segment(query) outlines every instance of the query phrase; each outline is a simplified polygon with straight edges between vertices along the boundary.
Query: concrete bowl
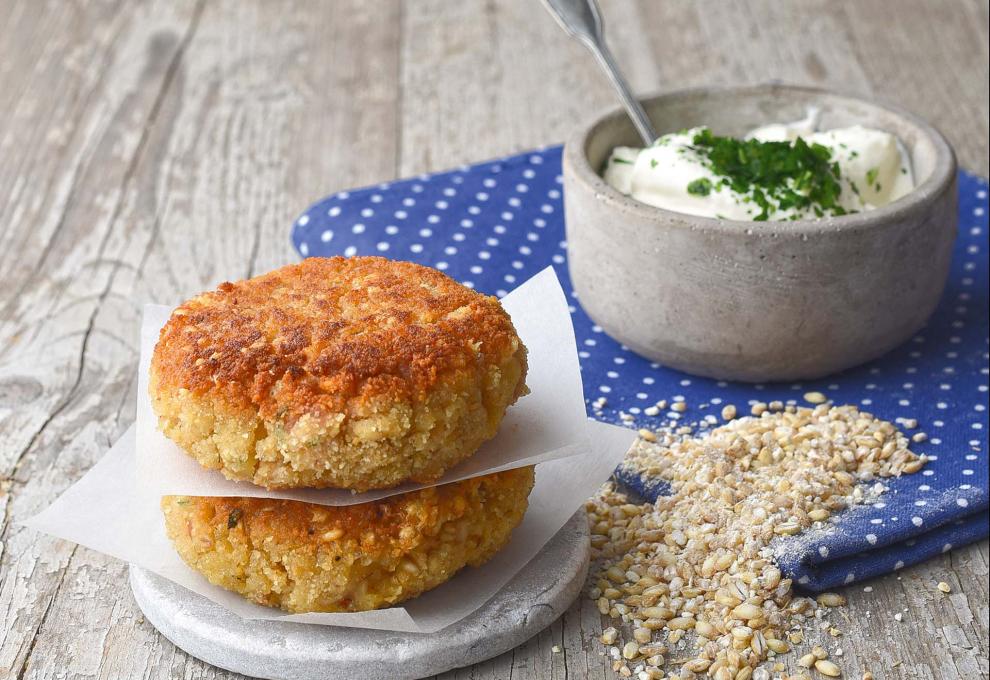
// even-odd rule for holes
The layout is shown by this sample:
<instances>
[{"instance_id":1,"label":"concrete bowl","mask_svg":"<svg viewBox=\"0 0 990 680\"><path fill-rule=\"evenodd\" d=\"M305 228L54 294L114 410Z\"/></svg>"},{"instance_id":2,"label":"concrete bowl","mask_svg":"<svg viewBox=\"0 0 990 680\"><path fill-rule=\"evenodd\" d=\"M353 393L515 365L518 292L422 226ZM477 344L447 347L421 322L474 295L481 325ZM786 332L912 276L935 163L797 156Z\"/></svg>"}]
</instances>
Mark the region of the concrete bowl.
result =
<instances>
[{"instance_id":1,"label":"concrete bowl","mask_svg":"<svg viewBox=\"0 0 990 680\"><path fill-rule=\"evenodd\" d=\"M923 326L937 304L946 282L956 230L956 163L952 149L940 133L911 114L868 101L811 88L778 85L696 89L654 96L643 103L660 134L706 124L718 134L740 135L762 124L801 119L812 104L822 109L821 129L861 124L895 133L908 149L918 186L904 198L874 211L817 220L786 222L746 222L698 217L648 206L623 195L606 184L599 173L613 146L640 146L632 124L621 110L610 111L575 133L565 144L563 166L569 268L578 299L590 316L610 335L638 353L667 366L703 376L752 382L809 379L837 372L876 358L904 342Z\"/></svg>"}]
</instances>

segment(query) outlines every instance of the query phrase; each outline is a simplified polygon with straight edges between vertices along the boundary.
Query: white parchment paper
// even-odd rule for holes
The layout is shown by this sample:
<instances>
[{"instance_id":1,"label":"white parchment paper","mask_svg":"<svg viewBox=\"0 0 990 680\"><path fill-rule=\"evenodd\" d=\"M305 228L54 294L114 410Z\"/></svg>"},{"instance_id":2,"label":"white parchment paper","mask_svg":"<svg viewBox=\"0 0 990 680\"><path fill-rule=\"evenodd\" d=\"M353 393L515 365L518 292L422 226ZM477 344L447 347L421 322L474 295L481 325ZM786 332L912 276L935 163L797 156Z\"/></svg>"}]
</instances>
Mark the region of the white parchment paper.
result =
<instances>
[{"instance_id":1,"label":"white parchment paper","mask_svg":"<svg viewBox=\"0 0 990 680\"><path fill-rule=\"evenodd\" d=\"M138 483L136 471L135 430L133 426L84 477L63 493L49 508L25 522L27 526L85 546L152 571L215 602L243 618L426 633L434 632L458 621L480 607L529 562L616 467L632 442L633 434L624 428L588 421L587 437L573 456L544 462L537 467L536 482L524 520L514 531L509 544L481 568L467 568L445 584L398 607L361 613L292 615L246 601L238 595L212 585L182 562L165 534L159 495Z\"/></svg>"},{"instance_id":2,"label":"white parchment paper","mask_svg":"<svg viewBox=\"0 0 990 680\"><path fill-rule=\"evenodd\" d=\"M581 454L593 436L594 424L587 418L575 338L565 295L552 267L548 267L500 300L529 352L529 371L526 381L531 391L508 410L495 437L483 445L475 455L447 472L442 479L432 484L409 483L390 489L356 494L348 490L327 489L268 490L248 483L228 480L218 471L206 470L159 431L148 395L148 375L151 356L161 329L173 310L165 306L149 305L145 307L141 336L141 355L137 404L137 468L140 484L158 495L245 496L279 498L328 505L347 505L371 501L412 490Z\"/></svg>"}]
</instances>

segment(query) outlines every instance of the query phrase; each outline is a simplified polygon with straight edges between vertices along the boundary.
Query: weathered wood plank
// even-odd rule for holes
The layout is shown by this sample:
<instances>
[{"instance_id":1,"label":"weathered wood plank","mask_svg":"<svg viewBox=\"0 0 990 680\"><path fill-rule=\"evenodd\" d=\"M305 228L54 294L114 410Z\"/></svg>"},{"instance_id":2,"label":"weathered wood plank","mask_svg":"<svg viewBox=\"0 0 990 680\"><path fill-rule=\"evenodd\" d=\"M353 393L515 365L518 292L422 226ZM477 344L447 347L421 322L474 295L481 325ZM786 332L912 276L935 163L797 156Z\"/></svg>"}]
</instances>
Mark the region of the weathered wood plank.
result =
<instances>
[{"instance_id":1,"label":"weathered wood plank","mask_svg":"<svg viewBox=\"0 0 990 680\"><path fill-rule=\"evenodd\" d=\"M136 163L147 145L147 128L155 119L195 13L193 5L172 4L152 14L139 7L98 6L93 12L71 11L62 16L65 5L26 4L15 14L27 41L54 42L38 63L56 60L53 79L46 80L25 66L26 82L14 81L10 91L22 93L13 108L28 112L3 131L12 158L30 158L53 187L62 187L49 202L39 202L15 180L5 185L10 192L2 204L11 211L3 235L23 239L23 244L4 251L3 286L14 295L5 299L0 328L3 386L16 386L0 414L0 470L11 495L3 517L0 604L4 622L0 640L0 670L17 674L39 648L38 631L50 618L51 604L66 578L66 566L77 547L19 528L14 522L35 512L87 469L118 432L120 401L106 398L125 391L134 377L134 314L123 313L124 323L97 329L100 310L132 307L108 296L111 279L119 267L114 227L123 208ZM57 136L39 154L34 120L47 132L55 114L72 141L69 151L61 150ZM78 94L60 101L57 86L60 69L69 65L80 73ZM54 34L49 31L52 20L63 24ZM71 104L70 108L52 115L47 111ZM18 265L18 253L29 269Z\"/></svg>"},{"instance_id":2,"label":"weathered wood plank","mask_svg":"<svg viewBox=\"0 0 990 680\"><path fill-rule=\"evenodd\" d=\"M590 112L612 103L613 99L606 81L595 73L584 48L568 40L540 7L524 0L478 4L427 0L405 4L402 29L402 89L400 175L439 170L466 162L477 161L562 140Z\"/></svg>"},{"instance_id":3,"label":"weathered wood plank","mask_svg":"<svg viewBox=\"0 0 990 680\"><path fill-rule=\"evenodd\" d=\"M954 146L962 166L986 176L988 172L988 122L990 115L990 45L986 2L933 3L922 0L913 0L897 4L896 12L882 3L850 3L842 5L855 43L855 56L868 76L875 95L899 104L926 119L940 129Z\"/></svg>"},{"instance_id":4,"label":"weathered wood plank","mask_svg":"<svg viewBox=\"0 0 990 680\"><path fill-rule=\"evenodd\" d=\"M32 222L47 220L15 206L5 235L38 239L36 262L25 268L13 257L3 280L21 291L6 302L2 337L16 340L2 357L2 456L5 484L2 570L0 672L27 677L120 677L159 672L197 677L229 676L176 650L148 625L133 625L138 615L124 581L126 570L115 561L17 527L16 522L41 508L89 466L132 419L138 322L141 302L175 300L226 278L238 277L294 259L286 237L294 214L333 182L369 181L395 172L396 19L379 22L374 10L359 2L326 6L317 14L307 2L293 6L230 2L209 5L160 3L135 7L132 14L108 7L105 11L116 18L115 38L102 40L106 51L83 65L103 73L65 120L81 126L79 158L66 200L41 206L54 213L52 230L33 234ZM4 138L26 146L17 153L29 157L32 118L25 115L21 135L16 124L4 130ZM60 27L56 41L88 41L93 26ZM24 86L36 89L39 111L58 98L43 78ZM43 170L56 179L64 163L54 155ZM35 397L30 409L7 408L24 395ZM15 182L8 190L14 199L23 196ZM337 153L338 148L360 149L362 155ZM56 46L56 55L83 48ZM379 87L359 88L367 79L379 82ZM351 20L339 23L338 9Z\"/></svg>"}]
</instances>

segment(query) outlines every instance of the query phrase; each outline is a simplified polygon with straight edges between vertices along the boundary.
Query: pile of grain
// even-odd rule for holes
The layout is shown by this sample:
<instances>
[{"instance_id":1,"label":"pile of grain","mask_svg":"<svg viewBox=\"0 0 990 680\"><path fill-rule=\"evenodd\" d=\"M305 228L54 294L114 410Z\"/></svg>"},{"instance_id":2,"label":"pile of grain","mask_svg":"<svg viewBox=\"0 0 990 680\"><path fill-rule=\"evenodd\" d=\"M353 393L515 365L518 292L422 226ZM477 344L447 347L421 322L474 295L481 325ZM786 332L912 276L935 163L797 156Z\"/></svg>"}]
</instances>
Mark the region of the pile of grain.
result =
<instances>
[{"instance_id":1,"label":"pile of grain","mask_svg":"<svg viewBox=\"0 0 990 680\"><path fill-rule=\"evenodd\" d=\"M829 592L815 600L795 595L773 560L772 541L810 529L824 530L832 514L884 491L877 479L919 471L926 461L909 450L909 440L891 424L850 406L804 408L773 403L754 416L736 419L703 435L692 437L669 432L645 432L625 463L650 476L668 481L673 492L651 504L637 504L609 483L588 504L594 554L599 570L589 593L602 613L618 621L623 633L610 626L601 637L620 676L643 679L711 677L717 680L766 680L772 676L767 668L784 669L771 660L803 642L805 621L821 621L824 608L844 604L843 597ZM801 657L797 665L836 678L842 672L820 646Z\"/></svg>"}]
</instances>

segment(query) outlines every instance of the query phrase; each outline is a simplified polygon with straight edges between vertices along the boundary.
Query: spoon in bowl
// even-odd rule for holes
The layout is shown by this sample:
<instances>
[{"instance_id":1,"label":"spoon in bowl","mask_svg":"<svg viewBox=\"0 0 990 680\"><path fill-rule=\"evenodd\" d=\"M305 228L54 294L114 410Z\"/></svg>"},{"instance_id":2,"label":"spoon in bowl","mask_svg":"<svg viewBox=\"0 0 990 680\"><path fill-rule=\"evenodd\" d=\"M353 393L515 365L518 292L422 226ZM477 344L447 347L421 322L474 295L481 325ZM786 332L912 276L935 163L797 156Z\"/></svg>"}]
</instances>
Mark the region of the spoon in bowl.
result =
<instances>
[{"instance_id":1,"label":"spoon in bowl","mask_svg":"<svg viewBox=\"0 0 990 680\"><path fill-rule=\"evenodd\" d=\"M633 94L608 48L603 35L601 15L596 0L542 0L545 7L565 31L591 51L615 88L638 133L644 141L644 146L650 146L657 139L657 134L639 101Z\"/></svg>"}]
</instances>

